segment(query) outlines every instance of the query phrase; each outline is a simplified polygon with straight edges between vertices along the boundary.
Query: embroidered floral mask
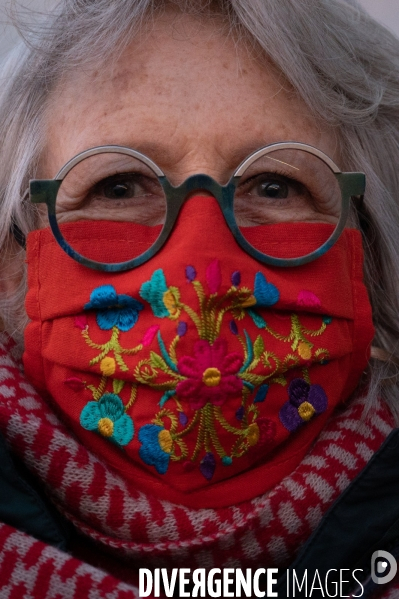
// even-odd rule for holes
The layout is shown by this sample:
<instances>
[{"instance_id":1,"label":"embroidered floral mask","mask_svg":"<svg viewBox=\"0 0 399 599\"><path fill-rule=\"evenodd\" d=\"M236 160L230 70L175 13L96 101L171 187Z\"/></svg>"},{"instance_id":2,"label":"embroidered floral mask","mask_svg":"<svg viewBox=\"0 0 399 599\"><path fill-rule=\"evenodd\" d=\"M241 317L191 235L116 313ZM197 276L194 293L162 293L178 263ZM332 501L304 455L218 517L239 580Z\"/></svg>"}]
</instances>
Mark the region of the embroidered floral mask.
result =
<instances>
[{"instance_id":1,"label":"embroidered floral mask","mask_svg":"<svg viewBox=\"0 0 399 599\"><path fill-rule=\"evenodd\" d=\"M111 273L93 271L70 259L59 247L47 228L29 234L27 252L29 283L26 305L31 321L26 330L25 369L31 380L50 400L77 436L141 489L177 503L201 507L230 505L263 494L295 468L323 427L331 412L354 391L368 360L373 331L370 306L363 280L363 258L360 232L347 228L328 253L307 265L285 268L262 265L242 250L232 236L214 198L197 196L185 202L172 234L156 256L131 272ZM146 237L145 226L119 222L85 221L68 224L75 248L82 250L95 239L95 260L123 261L126 241ZM258 226L262 251L278 247L285 256L294 242L301 245L304 254L321 244L330 225L305 223Z\"/></svg>"}]
</instances>

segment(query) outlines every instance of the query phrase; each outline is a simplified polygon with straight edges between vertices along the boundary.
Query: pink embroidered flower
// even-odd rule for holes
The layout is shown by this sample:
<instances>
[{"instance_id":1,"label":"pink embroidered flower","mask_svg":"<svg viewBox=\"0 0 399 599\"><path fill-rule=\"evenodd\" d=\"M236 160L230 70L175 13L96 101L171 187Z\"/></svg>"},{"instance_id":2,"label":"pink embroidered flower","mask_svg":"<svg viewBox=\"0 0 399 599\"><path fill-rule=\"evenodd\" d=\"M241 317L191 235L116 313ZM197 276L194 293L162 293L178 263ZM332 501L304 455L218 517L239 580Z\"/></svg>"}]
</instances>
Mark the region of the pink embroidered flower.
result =
<instances>
[{"instance_id":1,"label":"pink embroidered flower","mask_svg":"<svg viewBox=\"0 0 399 599\"><path fill-rule=\"evenodd\" d=\"M192 409L199 409L209 402L218 406L224 404L227 399L241 394L243 382L237 375L243 363L242 357L236 353L227 354L227 343L225 339L218 338L212 345L206 340L198 340L194 347L194 356L183 356L178 362L178 370L186 379L178 383L176 391L179 396L189 400Z\"/></svg>"}]
</instances>

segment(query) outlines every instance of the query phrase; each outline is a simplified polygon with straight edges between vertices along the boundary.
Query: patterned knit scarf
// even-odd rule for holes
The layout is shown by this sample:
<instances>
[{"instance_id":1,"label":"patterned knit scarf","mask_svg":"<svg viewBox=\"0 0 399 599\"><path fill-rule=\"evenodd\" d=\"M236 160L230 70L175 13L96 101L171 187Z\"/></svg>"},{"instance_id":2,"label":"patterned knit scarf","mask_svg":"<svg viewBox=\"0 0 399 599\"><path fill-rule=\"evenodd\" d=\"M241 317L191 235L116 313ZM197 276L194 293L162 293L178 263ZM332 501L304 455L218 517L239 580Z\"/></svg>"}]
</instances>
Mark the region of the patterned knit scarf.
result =
<instances>
[{"instance_id":1,"label":"patterned knit scarf","mask_svg":"<svg viewBox=\"0 0 399 599\"><path fill-rule=\"evenodd\" d=\"M110 556L110 563L115 557L136 567L227 567L256 568L288 565L300 547L317 525L327 509L362 469L392 429L391 419L386 408L381 405L377 411L364 417L364 404L361 399L354 401L331 419L307 456L292 474L286 478L269 493L247 502L226 508L196 510L163 501L157 497L145 495L116 474L85 447L79 444L45 402L24 379L19 362L12 357L13 345L4 335L0 344L0 428L10 447L42 482L52 501L83 535L90 538ZM20 538L27 537L4 526L0 530L5 556L10 550L14 560L29 553ZM122 586L112 597L134 597L134 590ZM4 593L0 582L0 597L37 597L32 590L30 595ZM79 561L68 558L72 576L82 565ZM52 556L46 577L57 571L57 562ZM0 577L4 580L4 567L4 559L0 563ZM51 555L62 553L48 547ZM96 597L111 596L98 591ZM41 592L40 598L54 595ZM7 574L10 586L13 580L11 574ZM100 576L95 584L102 585ZM39 542L42 552L46 546Z\"/></svg>"}]
</instances>

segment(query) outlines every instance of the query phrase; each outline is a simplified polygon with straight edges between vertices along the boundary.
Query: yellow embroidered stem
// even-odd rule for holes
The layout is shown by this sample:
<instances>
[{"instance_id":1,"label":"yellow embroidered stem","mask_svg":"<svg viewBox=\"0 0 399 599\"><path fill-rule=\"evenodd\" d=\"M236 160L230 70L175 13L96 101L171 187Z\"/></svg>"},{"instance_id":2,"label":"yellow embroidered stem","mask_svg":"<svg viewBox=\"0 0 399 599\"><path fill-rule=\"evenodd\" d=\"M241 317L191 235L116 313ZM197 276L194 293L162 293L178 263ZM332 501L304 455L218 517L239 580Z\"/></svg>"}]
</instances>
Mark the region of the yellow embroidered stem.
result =
<instances>
[{"instance_id":1,"label":"yellow embroidered stem","mask_svg":"<svg viewBox=\"0 0 399 599\"><path fill-rule=\"evenodd\" d=\"M118 342L118 348L120 353L127 355L134 355L143 349L143 345L141 343L137 346L131 349L125 349L120 346Z\"/></svg>"},{"instance_id":2,"label":"yellow embroidered stem","mask_svg":"<svg viewBox=\"0 0 399 599\"><path fill-rule=\"evenodd\" d=\"M86 342L91 348L96 349L103 349L104 347L104 345L95 344L91 339L88 332L88 327L87 327L81 331L81 333Z\"/></svg>"},{"instance_id":3,"label":"yellow embroidered stem","mask_svg":"<svg viewBox=\"0 0 399 599\"><path fill-rule=\"evenodd\" d=\"M306 382L310 385L311 383L308 369L307 368L303 368L302 371L303 377Z\"/></svg>"},{"instance_id":4,"label":"yellow embroidered stem","mask_svg":"<svg viewBox=\"0 0 399 599\"><path fill-rule=\"evenodd\" d=\"M115 325L112 329L111 339L107 343L100 345L93 342L90 337L87 329L82 330L82 334L87 344L93 349L102 350L99 355L92 359L89 363L92 366L103 360L109 352L113 351L114 353L116 363L117 363L122 371L128 371L128 368L120 354L125 354L134 355L144 347L140 344L134 348L130 349L123 349L119 343L119 335L120 331Z\"/></svg>"},{"instance_id":5,"label":"yellow embroidered stem","mask_svg":"<svg viewBox=\"0 0 399 599\"><path fill-rule=\"evenodd\" d=\"M220 457L222 458L227 455L221 444L218 437L216 430L214 426L214 420L216 413L217 406L212 405L212 410L213 414L209 421L209 434L214 448Z\"/></svg>"},{"instance_id":6,"label":"yellow embroidered stem","mask_svg":"<svg viewBox=\"0 0 399 599\"><path fill-rule=\"evenodd\" d=\"M197 410L194 417L188 426L178 433L176 433L175 437L176 439L180 439L187 435L196 425L197 424L200 417L200 414Z\"/></svg>"},{"instance_id":7,"label":"yellow embroidered stem","mask_svg":"<svg viewBox=\"0 0 399 599\"><path fill-rule=\"evenodd\" d=\"M174 434L173 439L180 450L180 455L176 455L174 451L172 451L171 456L170 456L173 461L179 461L185 458L187 458L188 454L188 448L186 444L181 439L177 439L175 435Z\"/></svg>"},{"instance_id":8,"label":"yellow embroidered stem","mask_svg":"<svg viewBox=\"0 0 399 599\"><path fill-rule=\"evenodd\" d=\"M192 321L196 327L199 336L201 335L202 325L201 326L201 321L198 317L194 310L190 308L191 307L186 304L182 303L181 305L181 309L185 311Z\"/></svg>"},{"instance_id":9,"label":"yellow embroidered stem","mask_svg":"<svg viewBox=\"0 0 399 599\"><path fill-rule=\"evenodd\" d=\"M313 330L307 329L304 327L302 327L302 329L303 333L307 334L313 337L321 335L325 330L327 326L324 320L320 328L316 330Z\"/></svg>"},{"instance_id":10,"label":"yellow embroidered stem","mask_svg":"<svg viewBox=\"0 0 399 599\"><path fill-rule=\"evenodd\" d=\"M230 425L224 417L219 406L213 406L214 415L216 419L221 425L224 429L231 433L235 435L241 435L241 430L237 428Z\"/></svg>"},{"instance_id":11,"label":"yellow embroidered stem","mask_svg":"<svg viewBox=\"0 0 399 599\"><path fill-rule=\"evenodd\" d=\"M209 299L208 306L208 310L205 310L205 314L207 315L207 323L206 327L208 334L207 339L212 345L218 336L216 324L216 311L214 307L210 308L209 305L214 296L212 295Z\"/></svg>"},{"instance_id":12,"label":"yellow embroidered stem","mask_svg":"<svg viewBox=\"0 0 399 599\"><path fill-rule=\"evenodd\" d=\"M300 364L300 360L297 355L293 354L289 354L284 358L283 365L281 368L281 373L286 372L290 369L291 369Z\"/></svg>"},{"instance_id":13,"label":"yellow embroidered stem","mask_svg":"<svg viewBox=\"0 0 399 599\"><path fill-rule=\"evenodd\" d=\"M208 403L203 407L204 415L204 426L205 430L204 445L207 453L211 452L210 437L210 432L212 428L212 419L213 421L212 412L212 404Z\"/></svg>"},{"instance_id":14,"label":"yellow embroidered stem","mask_svg":"<svg viewBox=\"0 0 399 599\"><path fill-rule=\"evenodd\" d=\"M205 429L204 422L205 418L204 411L206 406L200 410L200 416L199 429L196 443L192 457L192 461L195 461L197 458L205 439Z\"/></svg>"},{"instance_id":15,"label":"yellow embroidered stem","mask_svg":"<svg viewBox=\"0 0 399 599\"><path fill-rule=\"evenodd\" d=\"M293 339L292 326L292 318L291 321L291 328L290 333L286 336L276 332L268 325L264 329L269 333L275 338L279 340L284 342L288 342L292 340Z\"/></svg>"},{"instance_id":16,"label":"yellow embroidered stem","mask_svg":"<svg viewBox=\"0 0 399 599\"><path fill-rule=\"evenodd\" d=\"M157 425L160 426L165 427L165 425L162 419L164 418L168 418L171 422L170 433L175 433L176 430L178 425L178 421L176 415L168 409L164 408L158 413L152 422Z\"/></svg>"},{"instance_id":17,"label":"yellow embroidered stem","mask_svg":"<svg viewBox=\"0 0 399 599\"><path fill-rule=\"evenodd\" d=\"M237 294L237 288L233 286L231 286L224 295L219 298L217 302L215 302L213 307L214 307L216 311L222 303L227 300L233 295ZM217 298L216 293L215 295L215 299Z\"/></svg>"},{"instance_id":18,"label":"yellow embroidered stem","mask_svg":"<svg viewBox=\"0 0 399 599\"><path fill-rule=\"evenodd\" d=\"M266 368L270 368L271 370L272 371L268 373L268 376L273 376L277 371L281 371L281 362L279 359L275 354L271 352L265 351L262 355L261 360L262 358L262 363ZM274 370L270 360L271 358L274 362Z\"/></svg>"},{"instance_id":19,"label":"yellow embroidered stem","mask_svg":"<svg viewBox=\"0 0 399 599\"><path fill-rule=\"evenodd\" d=\"M176 364L178 362L176 354L176 346L180 338L177 334L170 344L169 349L169 354L172 361Z\"/></svg>"},{"instance_id":20,"label":"yellow embroidered stem","mask_svg":"<svg viewBox=\"0 0 399 599\"><path fill-rule=\"evenodd\" d=\"M234 308L233 304L230 304L230 305L226 307L221 309L218 314L216 321L215 332L215 338L219 336L221 327L223 320L224 315L228 312L232 310Z\"/></svg>"},{"instance_id":21,"label":"yellow embroidered stem","mask_svg":"<svg viewBox=\"0 0 399 599\"><path fill-rule=\"evenodd\" d=\"M193 284L195 290L199 301L200 315L199 328L198 330L202 329L201 323L203 323L204 319L204 304L206 297L202 286L200 282L195 280L192 284ZM196 319L198 319L198 317L197 316L194 312Z\"/></svg>"},{"instance_id":22,"label":"yellow embroidered stem","mask_svg":"<svg viewBox=\"0 0 399 599\"><path fill-rule=\"evenodd\" d=\"M330 359L330 355L327 349L321 348L319 348L319 349L315 351L315 357L320 361L326 361Z\"/></svg>"},{"instance_id":23,"label":"yellow embroidered stem","mask_svg":"<svg viewBox=\"0 0 399 599\"><path fill-rule=\"evenodd\" d=\"M244 355L244 359L243 362L245 363L247 359L248 355L247 347L246 342L239 334L237 337L239 341L242 346Z\"/></svg>"},{"instance_id":24,"label":"yellow embroidered stem","mask_svg":"<svg viewBox=\"0 0 399 599\"><path fill-rule=\"evenodd\" d=\"M136 384L132 384L131 388L131 392L129 401L126 405L125 408L125 412L127 412L131 407L135 401L137 396L137 386Z\"/></svg>"},{"instance_id":25,"label":"yellow embroidered stem","mask_svg":"<svg viewBox=\"0 0 399 599\"><path fill-rule=\"evenodd\" d=\"M101 398L104 393L104 392L108 378L109 377L103 376L102 376L100 380L100 382L98 388L97 388L93 385L87 385L87 388L91 390L93 395L93 400L97 401Z\"/></svg>"}]
</instances>

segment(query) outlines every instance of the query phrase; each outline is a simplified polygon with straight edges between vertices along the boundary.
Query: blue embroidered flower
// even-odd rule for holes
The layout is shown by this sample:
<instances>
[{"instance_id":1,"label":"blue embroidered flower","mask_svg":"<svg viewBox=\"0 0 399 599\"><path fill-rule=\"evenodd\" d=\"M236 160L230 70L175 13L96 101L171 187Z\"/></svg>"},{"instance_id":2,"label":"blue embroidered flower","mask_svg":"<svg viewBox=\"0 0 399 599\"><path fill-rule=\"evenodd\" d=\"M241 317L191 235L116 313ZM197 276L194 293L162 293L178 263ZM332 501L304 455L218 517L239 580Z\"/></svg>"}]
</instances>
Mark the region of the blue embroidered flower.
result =
<instances>
[{"instance_id":1,"label":"blue embroidered flower","mask_svg":"<svg viewBox=\"0 0 399 599\"><path fill-rule=\"evenodd\" d=\"M123 331L128 331L135 325L138 319L138 314L144 307L142 303L130 296L116 293L115 288L111 285L103 285L93 290L90 296L90 301L84 307L85 310L97 310L96 318L98 326L103 330L111 330L114 326Z\"/></svg>"},{"instance_id":2,"label":"blue embroidered flower","mask_svg":"<svg viewBox=\"0 0 399 599\"><path fill-rule=\"evenodd\" d=\"M165 276L162 269L157 269L152 275L150 280L143 283L140 289L140 296L150 304L155 317L162 318L168 317L172 319L176 319L179 317L181 310L179 303L180 294L176 287L167 287Z\"/></svg>"},{"instance_id":3,"label":"blue embroidered flower","mask_svg":"<svg viewBox=\"0 0 399 599\"><path fill-rule=\"evenodd\" d=\"M147 424L142 427L139 432L138 437L142 445L139 451L139 455L144 462L150 466L154 466L159 474L165 474L168 468L173 442L169 431L168 431L161 426L153 424Z\"/></svg>"},{"instance_id":4,"label":"blue embroidered flower","mask_svg":"<svg viewBox=\"0 0 399 599\"><path fill-rule=\"evenodd\" d=\"M95 431L119 445L124 446L128 444L132 439L134 434L134 428L132 419L126 414L123 403L118 395L111 393L106 393L98 401L90 401L84 408L80 416L80 423L85 430Z\"/></svg>"},{"instance_id":5,"label":"blue embroidered flower","mask_svg":"<svg viewBox=\"0 0 399 599\"><path fill-rule=\"evenodd\" d=\"M275 285L267 281L265 277L261 272L257 272L255 276L254 293L256 300L256 306L263 307L268 307L274 305L279 299L280 295L278 290Z\"/></svg>"}]
</instances>

